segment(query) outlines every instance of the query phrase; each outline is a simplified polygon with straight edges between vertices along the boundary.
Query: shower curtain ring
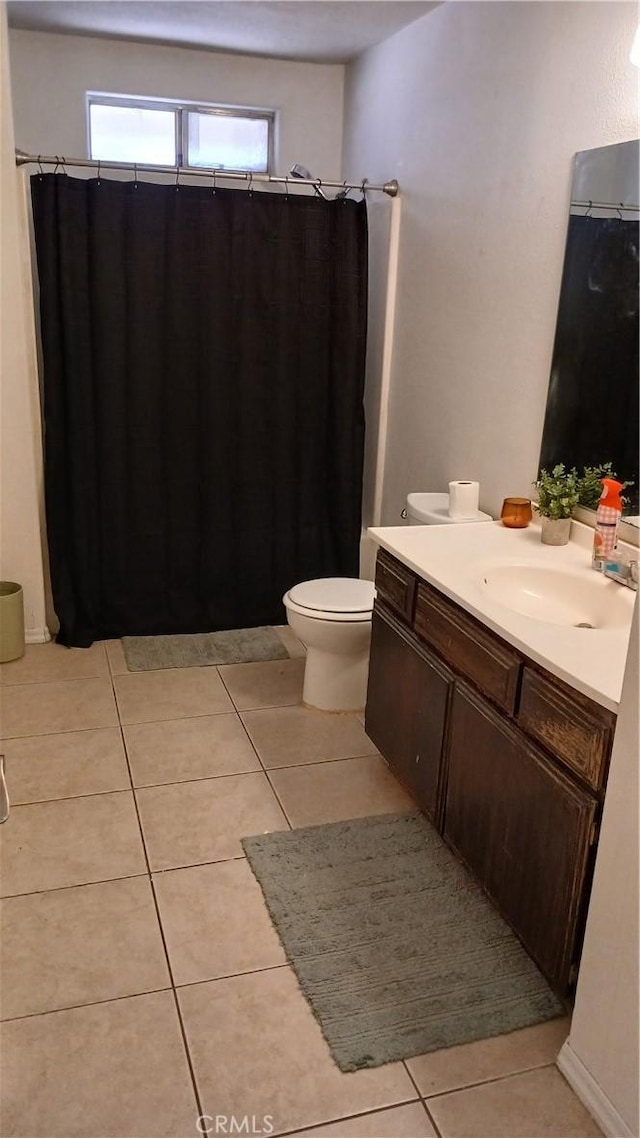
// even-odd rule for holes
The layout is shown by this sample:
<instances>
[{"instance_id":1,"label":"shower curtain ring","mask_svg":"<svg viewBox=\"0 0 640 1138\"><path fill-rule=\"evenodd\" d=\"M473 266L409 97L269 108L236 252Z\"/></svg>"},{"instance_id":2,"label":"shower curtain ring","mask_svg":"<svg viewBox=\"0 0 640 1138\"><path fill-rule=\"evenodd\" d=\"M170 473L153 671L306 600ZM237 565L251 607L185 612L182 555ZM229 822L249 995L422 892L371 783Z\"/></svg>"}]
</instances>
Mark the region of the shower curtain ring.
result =
<instances>
[{"instance_id":1,"label":"shower curtain ring","mask_svg":"<svg viewBox=\"0 0 640 1138\"><path fill-rule=\"evenodd\" d=\"M366 184L368 180L369 179L363 178L362 181L360 189L361 189L361 193L363 198L365 198L366 194Z\"/></svg>"},{"instance_id":2,"label":"shower curtain ring","mask_svg":"<svg viewBox=\"0 0 640 1138\"><path fill-rule=\"evenodd\" d=\"M41 155L38 155L37 162L39 168L40 176L42 176L44 171L42 166L41 159Z\"/></svg>"},{"instance_id":3,"label":"shower curtain ring","mask_svg":"<svg viewBox=\"0 0 640 1138\"><path fill-rule=\"evenodd\" d=\"M288 201L289 195L289 179L288 175L285 175L285 200Z\"/></svg>"},{"instance_id":4,"label":"shower curtain ring","mask_svg":"<svg viewBox=\"0 0 640 1138\"><path fill-rule=\"evenodd\" d=\"M179 191L180 185L179 186L180 171L180 167L181 166L177 165L176 170L175 189Z\"/></svg>"},{"instance_id":5,"label":"shower curtain ring","mask_svg":"<svg viewBox=\"0 0 640 1138\"><path fill-rule=\"evenodd\" d=\"M252 191L253 173L251 170L249 173L249 179L248 192L250 196L252 195Z\"/></svg>"},{"instance_id":6,"label":"shower curtain ring","mask_svg":"<svg viewBox=\"0 0 640 1138\"><path fill-rule=\"evenodd\" d=\"M217 169L213 168L212 173L212 179L213 183L212 190L212 194L215 195L217 190L216 175L216 170Z\"/></svg>"},{"instance_id":7,"label":"shower curtain ring","mask_svg":"<svg viewBox=\"0 0 640 1138\"><path fill-rule=\"evenodd\" d=\"M100 185L101 179L101 163L100 159L98 159L97 166L97 184Z\"/></svg>"},{"instance_id":8,"label":"shower curtain ring","mask_svg":"<svg viewBox=\"0 0 640 1138\"><path fill-rule=\"evenodd\" d=\"M57 172L60 164L59 158L56 154L55 159L55 163L54 172L53 170L54 176Z\"/></svg>"},{"instance_id":9,"label":"shower curtain ring","mask_svg":"<svg viewBox=\"0 0 640 1138\"><path fill-rule=\"evenodd\" d=\"M138 175L137 164L138 163L134 162L134 189L138 189Z\"/></svg>"},{"instance_id":10,"label":"shower curtain ring","mask_svg":"<svg viewBox=\"0 0 640 1138\"><path fill-rule=\"evenodd\" d=\"M591 214L591 211L593 207L593 203L590 199L588 202L588 207L584 216L588 218Z\"/></svg>"},{"instance_id":11,"label":"shower curtain ring","mask_svg":"<svg viewBox=\"0 0 640 1138\"><path fill-rule=\"evenodd\" d=\"M618 206L616 208L617 215L619 220L624 220L622 212L622 210L624 207L624 203L620 202Z\"/></svg>"},{"instance_id":12,"label":"shower curtain ring","mask_svg":"<svg viewBox=\"0 0 640 1138\"><path fill-rule=\"evenodd\" d=\"M61 155L61 162L63 174L66 176L67 174L65 163L65 157Z\"/></svg>"}]
</instances>

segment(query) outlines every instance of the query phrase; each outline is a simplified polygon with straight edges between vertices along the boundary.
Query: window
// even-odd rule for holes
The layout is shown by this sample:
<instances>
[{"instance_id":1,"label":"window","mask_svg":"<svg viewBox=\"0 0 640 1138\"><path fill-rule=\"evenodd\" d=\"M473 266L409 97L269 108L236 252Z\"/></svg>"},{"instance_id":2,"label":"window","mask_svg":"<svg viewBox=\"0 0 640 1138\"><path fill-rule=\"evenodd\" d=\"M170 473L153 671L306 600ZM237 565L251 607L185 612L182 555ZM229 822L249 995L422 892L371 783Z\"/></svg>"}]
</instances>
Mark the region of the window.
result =
<instances>
[{"instance_id":1,"label":"window","mask_svg":"<svg viewBox=\"0 0 640 1138\"><path fill-rule=\"evenodd\" d=\"M171 111L139 107L108 104L90 103L90 157L96 159L135 162L172 166L176 164L176 139L175 114Z\"/></svg>"},{"instance_id":2,"label":"window","mask_svg":"<svg viewBox=\"0 0 640 1138\"><path fill-rule=\"evenodd\" d=\"M227 108L165 102L158 100L139 100L90 93L88 99L89 155L94 159L166 166L180 165L188 167L266 173L270 171L273 148L274 112L242 108Z\"/></svg>"}]
</instances>

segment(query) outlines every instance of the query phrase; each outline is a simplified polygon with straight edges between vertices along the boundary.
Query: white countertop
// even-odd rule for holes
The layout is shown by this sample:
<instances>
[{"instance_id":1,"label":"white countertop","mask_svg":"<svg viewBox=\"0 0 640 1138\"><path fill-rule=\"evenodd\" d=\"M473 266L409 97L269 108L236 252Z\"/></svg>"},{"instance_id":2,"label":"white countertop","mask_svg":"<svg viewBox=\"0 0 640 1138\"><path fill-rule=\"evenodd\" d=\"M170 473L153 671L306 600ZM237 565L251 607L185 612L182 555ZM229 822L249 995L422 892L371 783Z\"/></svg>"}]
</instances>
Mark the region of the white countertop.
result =
<instances>
[{"instance_id":1,"label":"white countertop","mask_svg":"<svg viewBox=\"0 0 640 1138\"><path fill-rule=\"evenodd\" d=\"M541 544L539 524L523 529L508 529L500 523L369 528L368 533L374 541L528 657L602 706L617 713L625 667L635 592L591 569L591 544L594 530L573 521L571 542L562 548ZM611 629L570 627L546 622L522 615L488 595L483 584L483 574L487 569L502 565L524 565L565 570L598 579L603 590L620 592L629 612L628 625Z\"/></svg>"}]
</instances>

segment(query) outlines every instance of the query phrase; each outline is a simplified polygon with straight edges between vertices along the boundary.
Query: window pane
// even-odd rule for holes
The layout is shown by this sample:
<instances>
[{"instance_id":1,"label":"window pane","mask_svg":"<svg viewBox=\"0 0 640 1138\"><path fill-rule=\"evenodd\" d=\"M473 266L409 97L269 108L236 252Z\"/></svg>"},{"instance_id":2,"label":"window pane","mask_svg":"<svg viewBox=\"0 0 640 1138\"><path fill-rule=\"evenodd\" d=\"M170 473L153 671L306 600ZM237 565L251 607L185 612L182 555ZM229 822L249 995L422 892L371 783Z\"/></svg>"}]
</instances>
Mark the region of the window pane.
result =
<instances>
[{"instance_id":1,"label":"window pane","mask_svg":"<svg viewBox=\"0 0 640 1138\"><path fill-rule=\"evenodd\" d=\"M119 106L91 103L89 108L90 120L91 158L97 159L165 165L172 166L176 164L175 130L175 115L173 111Z\"/></svg>"},{"instance_id":2,"label":"window pane","mask_svg":"<svg viewBox=\"0 0 640 1138\"><path fill-rule=\"evenodd\" d=\"M188 112L188 164L192 166L203 166L234 170L246 170L256 172L268 172L268 141L269 121L264 119L244 118L237 116Z\"/></svg>"}]
</instances>

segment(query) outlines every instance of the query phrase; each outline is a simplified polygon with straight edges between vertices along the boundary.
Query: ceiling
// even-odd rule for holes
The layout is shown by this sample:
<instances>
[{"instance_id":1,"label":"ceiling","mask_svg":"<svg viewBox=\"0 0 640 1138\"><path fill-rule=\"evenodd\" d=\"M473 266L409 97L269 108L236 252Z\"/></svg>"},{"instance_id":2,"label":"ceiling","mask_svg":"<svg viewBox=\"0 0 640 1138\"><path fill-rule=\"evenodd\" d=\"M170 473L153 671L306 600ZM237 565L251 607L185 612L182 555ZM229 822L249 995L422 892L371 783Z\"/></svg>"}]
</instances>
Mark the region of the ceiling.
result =
<instances>
[{"instance_id":1,"label":"ceiling","mask_svg":"<svg viewBox=\"0 0 640 1138\"><path fill-rule=\"evenodd\" d=\"M316 62L344 63L419 18L437 4L420 0L279 0L111 0L14 0L8 3L10 27L41 31L107 37L179 46Z\"/></svg>"}]
</instances>

